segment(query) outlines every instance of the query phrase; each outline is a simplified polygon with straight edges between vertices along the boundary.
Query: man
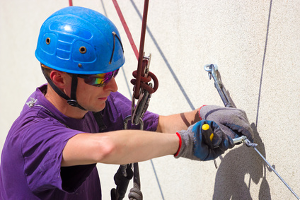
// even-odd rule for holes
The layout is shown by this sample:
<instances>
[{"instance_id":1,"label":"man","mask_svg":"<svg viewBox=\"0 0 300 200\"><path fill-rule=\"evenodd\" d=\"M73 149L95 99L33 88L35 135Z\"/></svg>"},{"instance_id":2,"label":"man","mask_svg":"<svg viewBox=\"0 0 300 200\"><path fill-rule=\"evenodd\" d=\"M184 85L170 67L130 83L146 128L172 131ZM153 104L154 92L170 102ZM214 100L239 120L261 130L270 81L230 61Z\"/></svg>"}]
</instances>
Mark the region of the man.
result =
<instances>
[{"instance_id":1,"label":"man","mask_svg":"<svg viewBox=\"0 0 300 200\"><path fill-rule=\"evenodd\" d=\"M214 106L206 106L190 112L168 116L161 116L147 111L143 117L145 131L131 129L139 129L129 124L129 130L123 130L123 119L131 113L131 102L119 93L115 80L118 70L125 62L121 40L117 29L111 21L96 11L79 7L67 7L52 14L43 24L40 31L36 52L36 58L40 61L43 74L49 83L38 88L28 99L19 117L11 127L2 151L0 171L0 199L81 199L101 199L101 187L95 163L125 164L147 160L166 155L204 161L214 159L234 146L232 138L244 135L253 141L253 135L245 113L241 110ZM214 134L211 147L203 141L202 124L209 124Z\"/></svg>"}]
</instances>

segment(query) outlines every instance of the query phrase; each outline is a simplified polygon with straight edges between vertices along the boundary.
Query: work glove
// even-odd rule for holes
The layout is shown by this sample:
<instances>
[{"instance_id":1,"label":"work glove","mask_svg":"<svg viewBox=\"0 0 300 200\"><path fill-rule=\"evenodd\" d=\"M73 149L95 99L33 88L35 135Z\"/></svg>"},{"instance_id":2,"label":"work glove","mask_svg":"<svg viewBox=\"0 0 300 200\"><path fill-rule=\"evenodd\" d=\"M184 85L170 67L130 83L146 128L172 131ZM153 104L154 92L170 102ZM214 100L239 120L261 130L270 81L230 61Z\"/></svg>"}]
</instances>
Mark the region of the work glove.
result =
<instances>
[{"instance_id":1,"label":"work glove","mask_svg":"<svg viewBox=\"0 0 300 200\"><path fill-rule=\"evenodd\" d=\"M187 130L178 131L177 134L180 140L179 148L177 152L174 156L177 158L182 157L194 160L199 160L203 161L212 160L216 158L225 152L228 148L232 148L234 145L233 141L230 137L223 133L223 132L220 128L216 123L212 121L202 120L189 127ZM210 144L207 143L204 137L204 131L207 131L202 128L205 123L210 126L209 131L214 134Z\"/></svg>"},{"instance_id":2,"label":"work glove","mask_svg":"<svg viewBox=\"0 0 300 200\"><path fill-rule=\"evenodd\" d=\"M242 110L235 108L223 107L212 105L208 105L201 107L199 111L199 115L201 120L209 120L213 121L219 125L221 129L224 133L232 138L236 138L241 136L244 135L252 142L253 142L254 136L253 131L247 118L246 113Z\"/></svg>"}]
</instances>

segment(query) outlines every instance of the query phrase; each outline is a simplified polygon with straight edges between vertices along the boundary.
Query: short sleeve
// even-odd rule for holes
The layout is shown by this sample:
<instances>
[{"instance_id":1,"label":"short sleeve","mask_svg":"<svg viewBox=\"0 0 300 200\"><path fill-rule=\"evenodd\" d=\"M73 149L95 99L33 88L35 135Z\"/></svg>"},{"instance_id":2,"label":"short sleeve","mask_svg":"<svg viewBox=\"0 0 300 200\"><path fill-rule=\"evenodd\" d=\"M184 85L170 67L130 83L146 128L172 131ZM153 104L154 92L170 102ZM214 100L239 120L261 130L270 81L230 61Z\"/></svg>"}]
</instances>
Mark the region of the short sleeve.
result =
<instances>
[{"instance_id":1,"label":"short sleeve","mask_svg":"<svg viewBox=\"0 0 300 200\"><path fill-rule=\"evenodd\" d=\"M68 140L81 131L69 129L62 124L55 120L50 118L46 118L48 119L43 119L31 125L28 129L23 132L24 135L22 143L22 152L24 159L24 172L27 178L27 181L30 188L34 193L38 193L45 190L50 189L57 188L63 190L62 186L61 169L62 152Z\"/></svg>"}]
</instances>

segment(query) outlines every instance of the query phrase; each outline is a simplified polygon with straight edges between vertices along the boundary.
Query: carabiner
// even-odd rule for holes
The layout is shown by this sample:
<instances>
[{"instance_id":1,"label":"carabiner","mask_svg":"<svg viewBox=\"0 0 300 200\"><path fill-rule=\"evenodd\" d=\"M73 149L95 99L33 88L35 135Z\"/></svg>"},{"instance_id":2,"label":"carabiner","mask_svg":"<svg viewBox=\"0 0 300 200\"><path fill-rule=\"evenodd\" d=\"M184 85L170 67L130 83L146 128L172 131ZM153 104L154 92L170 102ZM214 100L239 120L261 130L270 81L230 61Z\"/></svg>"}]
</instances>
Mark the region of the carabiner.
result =
<instances>
[{"instance_id":1,"label":"carabiner","mask_svg":"<svg viewBox=\"0 0 300 200\"><path fill-rule=\"evenodd\" d=\"M136 83L135 90L139 89L139 93L138 100L137 104L135 106L135 100L136 98L133 94L132 99L132 105L131 116L132 114L131 123L135 125L136 125L140 123L140 118L142 118L148 107L150 101L151 95L148 90L145 88L152 88L152 83L142 83L144 87L140 87L141 83L137 84ZM143 63L144 65L143 74L142 72L143 78L147 78L149 74L149 69L151 58L151 53L148 57L144 57Z\"/></svg>"}]
</instances>

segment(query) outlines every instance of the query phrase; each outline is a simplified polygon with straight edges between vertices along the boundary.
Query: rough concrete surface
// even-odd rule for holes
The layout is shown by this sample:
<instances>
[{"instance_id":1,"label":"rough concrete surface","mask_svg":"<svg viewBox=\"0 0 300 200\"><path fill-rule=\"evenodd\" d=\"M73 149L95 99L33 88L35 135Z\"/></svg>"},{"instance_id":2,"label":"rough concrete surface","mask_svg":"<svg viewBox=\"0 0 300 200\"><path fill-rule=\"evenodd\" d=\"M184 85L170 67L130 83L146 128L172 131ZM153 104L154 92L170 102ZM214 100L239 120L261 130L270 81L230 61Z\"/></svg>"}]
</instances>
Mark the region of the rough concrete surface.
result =
<instances>
[{"instance_id":1,"label":"rough concrete surface","mask_svg":"<svg viewBox=\"0 0 300 200\"><path fill-rule=\"evenodd\" d=\"M255 131L255 141L258 145L258 149L275 168L296 193L300 196L300 158L299 153L300 131L300 93L299 86L300 66L299 62L300 44L300 1L258 0L231 0L225 1L207 0L150 0L145 47L145 53L152 55L150 69L158 77L160 84L158 91L152 95L148 110L164 115L188 111L199 107L204 104L214 104L223 106L221 99L204 69L204 65L212 63L217 64L224 84L238 108L244 109ZM241 200L256 199L267 200L296 199L273 172L269 171L266 165L253 149L240 145L218 158L219 169L215 169L213 162L197 162L184 159L175 159L171 156L163 157L140 163L141 182L144 199L164 199L169 200L228 199ZM8 131L13 122L18 116L27 98L37 87L45 82L40 70L39 64L34 55L39 29L44 20L55 11L68 5L68 0L30 0L26 1L14 0L4 1L0 2L0 96L0 131L0 150L3 145ZM137 68L137 62L112 2L108 0L73 0L73 5L88 7L101 12L113 21L120 31L125 51L126 63L117 78L120 92L130 98L132 86L129 82L132 77L131 72ZM139 46L143 1L133 0L119 0L120 7L137 46ZM98 164L101 179L104 199L110 199L109 192L114 185L113 176L119 166Z\"/></svg>"}]
</instances>

